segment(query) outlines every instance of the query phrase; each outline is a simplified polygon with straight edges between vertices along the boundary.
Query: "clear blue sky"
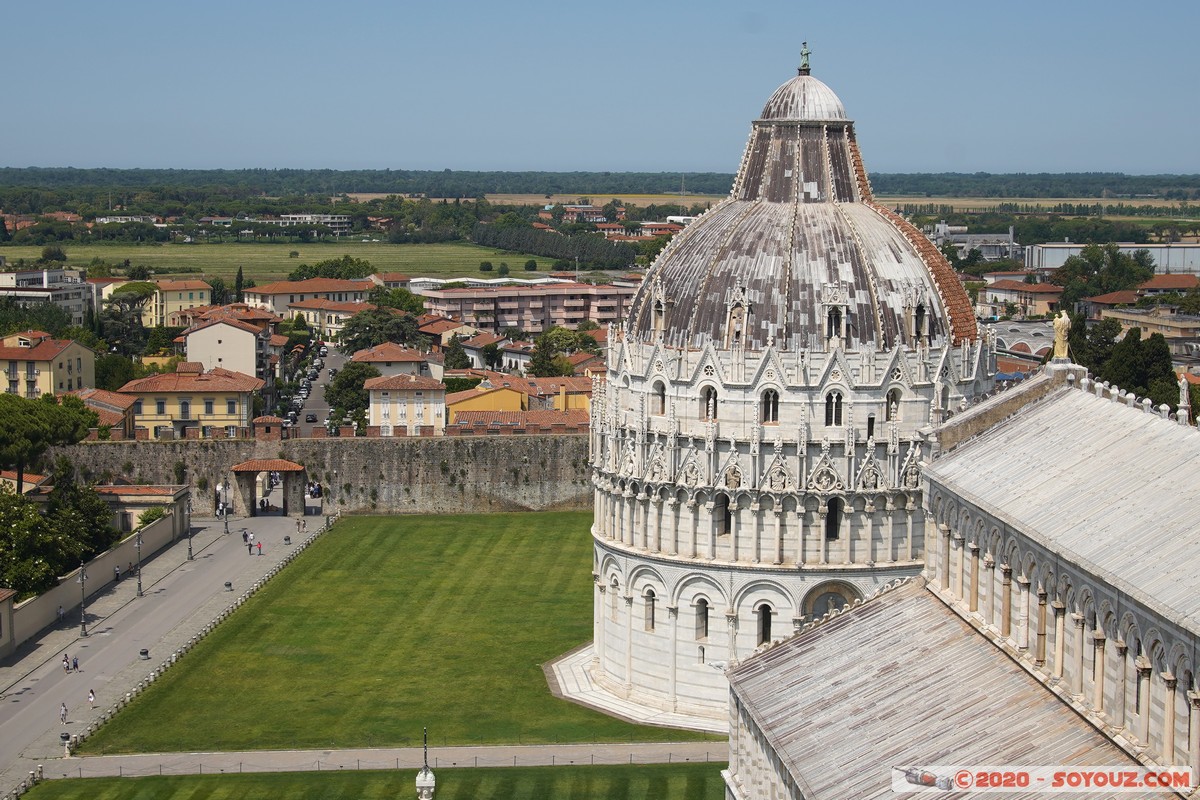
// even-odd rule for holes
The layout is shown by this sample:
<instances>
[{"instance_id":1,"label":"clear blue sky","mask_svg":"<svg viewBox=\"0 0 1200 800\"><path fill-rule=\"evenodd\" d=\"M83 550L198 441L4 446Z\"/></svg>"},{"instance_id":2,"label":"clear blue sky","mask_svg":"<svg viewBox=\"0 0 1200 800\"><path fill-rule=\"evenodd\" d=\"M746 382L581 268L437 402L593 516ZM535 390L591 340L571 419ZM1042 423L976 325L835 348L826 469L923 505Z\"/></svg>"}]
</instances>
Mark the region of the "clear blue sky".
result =
<instances>
[{"instance_id":1,"label":"clear blue sky","mask_svg":"<svg viewBox=\"0 0 1200 800\"><path fill-rule=\"evenodd\" d=\"M810 43L813 73L839 94L856 126L869 171L1045 171L1200 172L1200 68L1196 57L1200 1L1051 0L995 2L811 2L807 0L632 0L324 2L265 0L199 2L9 3L0 17L5 78L0 126L0 166L667 171L735 171L752 121L773 89L795 74L802 39Z\"/></svg>"}]
</instances>

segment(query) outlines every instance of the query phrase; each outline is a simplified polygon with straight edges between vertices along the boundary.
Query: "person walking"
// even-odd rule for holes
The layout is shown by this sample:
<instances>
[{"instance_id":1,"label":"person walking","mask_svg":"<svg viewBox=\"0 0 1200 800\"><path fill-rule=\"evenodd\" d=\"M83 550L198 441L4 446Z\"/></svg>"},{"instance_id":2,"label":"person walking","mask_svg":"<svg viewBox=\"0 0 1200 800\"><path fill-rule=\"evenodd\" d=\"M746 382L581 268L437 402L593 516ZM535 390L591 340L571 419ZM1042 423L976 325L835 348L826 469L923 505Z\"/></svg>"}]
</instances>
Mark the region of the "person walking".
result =
<instances>
[{"instance_id":1,"label":"person walking","mask_svg":"<svg viewBox=\"0 0 1200 800\"><path fill-rule=\"evenodd\" d=\"M121 578L121 573L119 565L114 567L115 582L119 582Z\"/></svg>"},{"instance_id":2,"label":"person walking","mask_svg":"<svg viewBox=\"0 0 1200 800\"><path fill-rule=\"evenodd\" d=\"M92 710L94 710L95 706L95 694L94 690L89 690L88 695L88 701Z\"/></svg>"},{"instance_id":3,"label":"person walking","mask_svg":"<svg viewBox=\"0 0 1200 800\"><path fill-rule=\"evenodd\" d=\"M65 619L65 612L63 606L59 604L57 612L58 622L61 626Z\"/></svg>"},{"instance_id":4,"label":"person walking","mask_svg":"<svg viewBox=\"0 0 1200 800\"><path fill-rule=\"evenodd\" d=\"M244 543L248 543L248 539L249 535L245 529L243 529L242 534L243 541Z\"/></svg>"},{"instance_id":5,"label":"person walking","mask_svg":"<svg viewBox=\"0 0 1200 800\"><path fill-rule=\"evenodd\" d=\"M71 672L79 672L79 665L78 656L73 656L71 663Z\"/></svg>"},{"instance_id":6,"label":"person walking","mask_svg":"<svg viewBox=\"0 0 1200 800\"><path fill-rule=\"evenodd\" d=\"M64 701L61 705L59 714L60 720L60 724L67 724L68 713L68 709Z\"/></svg>"},{"instance_id":7,"label":"person walking","mask_svg":"<svg viewBox=\"0 0 1200 800\"><path fill-rule=\"evenodd\" d=\"M262 544L260 540L257 544L258 554L260 557L262 554Z\"/></svg>"},{"instance_id":8,"label":"person walking","mask_svg":"<svg viewBox=\"0 0 1200 800\"><path fill-rule=\"evenodd\" d=\"M64 653L62 661L62 665L65 673L70 673L71 669L70 661L68 655Z\"/></svg>"},{"instance_id":9,"label":"person walking","mask_svg":"<svg viewBox=\"0 0 1200 800\"><path fill-rule=\"evenodd\" d=\"M253 555L253 547L254 547L252 543L248 541L247 543L248 551L248 555Z\"/></svg>"}]
</instances>

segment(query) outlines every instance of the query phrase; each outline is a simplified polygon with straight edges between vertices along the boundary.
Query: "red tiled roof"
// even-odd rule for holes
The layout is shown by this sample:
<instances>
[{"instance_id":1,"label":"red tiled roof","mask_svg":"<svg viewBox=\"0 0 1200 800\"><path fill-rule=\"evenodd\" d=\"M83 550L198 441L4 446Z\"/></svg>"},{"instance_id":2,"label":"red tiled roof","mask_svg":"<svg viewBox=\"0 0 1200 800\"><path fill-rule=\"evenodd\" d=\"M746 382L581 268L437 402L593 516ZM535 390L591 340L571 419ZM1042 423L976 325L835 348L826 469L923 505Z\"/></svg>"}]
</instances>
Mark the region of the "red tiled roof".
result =
<instances>
[{"instance_id":1,"label":"red tiled roof","mask_svg":"<svg viewBox=\"0 0 1200 800\"><path fill-rule=\"evenodd\" d=\"M455 414L455 425L468 426L495 424L509 426L566 424L570 428L589 424L589 412L579 409L573 409L564 411L540 409L525 411L460 411Z\"/></svg>"},{"instance_id":2,"label":"red tiled roof","mask_svg":"<svg viewBox=\"0 0 1200 800\"><path fill-rule=\"evenodd\" d=\"M1123 290L1089 298L1084 298L1089 302L1108 305L1128 304L1130 305L1135 304L1138 300L1138 295L1136 291L1132 290Z\"/></svg>"},{"instance_id":3,"label":"red tiled roof","mask_svg":"<svg viewBox=\"0 0 1200 800\"><path fill-rule=\"evenodd\" d=\"M48 480L49 476L29 472L25 472L23 476L23 483L27 486L34 486L42 483ZM0 470L0 479L15 482L17 478L17 472L14 470Z\"/></svg>"},{"instance_id":4,"label":"red tiled roof","mask_svg":"<svg viewBox=\"0 0 1200 800\"><path fill-rule=\"evenodd\" d=\"M282 347L286 345L289 340L288 337L281 334L271 334L269 341L269 345L273 347Z\"/></svg>"},{"instance_id":5,"label":"red tiled roof","mask_svg":"<svg viewBox=\"0 0 1200 800\"><path fill-rule=\"evenodd\" d=\"M135 403L136 399L116 392L95 388L85 388L67 392L81 398L86 405L98 404L119 409L127 409Z\"/></svg>"},{"instance_id":6,"label":"red tiled roof","mask_svg":"<svg viewBox=\"0 0 1200 800\"><path fill-rule=\"evenodd\" d=\"M128 394L190 392L214 392L218 391L247 392L259 390L266 384L263 380L241 373L220 368L215 368L208 372L180 372L159 374L133 380L121 387L119 392Z\"/></svg>"},{"instance_id":7,"label":"red tiled roof","mask_svg":"<svg viewBox=\"0 0 1200 800\"><path fill-rule=\"evenodd\" d=\"M385 342L381 344L355 352L350 360L359 363L394 362L423 362L427 360L426 355L420 351L391 342Z\"/></svg>"},{"instance_id":8,"label":"red tiled roof","mask_svg":"<svg viewBox=\"0 0 1200 800\"><path fill-rule=\"evenodd\" d=\"M204 281L196 280L163 280L155 282L160 290L167 291L195 290L200 289L211 290L211 286Z\"/></svg>"},{"instance_id":9,"label":"red tiled roof","mask_svg":"<svg viewBox=\"0 0 1200 800\"><path fill-rule=\"evenodd\" d=\"M311 298L306 300L289 303L287 307L292 308L332 311L346 311L356 313L360 311L374 310L376 305L362 301L336 301L318 298Z\"/></svg>"},{"instance_id":10,"label":"red tiled roof","mask_svg":"<svg viewBox=\"0 0 1200 800\"><path fill-rule=\"evenodd\" d=\"M387 282L401 282L411 280L411 276L401 273L391 272L389 273L378 273L374 276L382 281Z\"/></svg>"},{"instance_id":11,"label":"red tiled roof","mask_svg":"<svg viewBox=\"0 0 1200 800\"><path fill-rule=\"evenodd\" d=\"M520 389L516 387L505 385L500 385L484 386L480 385L463 391L446 395L445 401L447 406L449 406L468 399L497 391L505 390L514 391L521 393Z\"/></svg>"},{"instance_id":12,"label":"red tiled roof","mask_svg":"<svg viewBox=\"0 0 1200 800\"><path fill-rule=\"evenodd\" d=\"M464 323L459 321L441 318L419 325L419 329L422 333L439 334L459 328L466 327Z\"/></svg>"},{"instance_id":13,"label":"red tiled roof","mask_svg":"<svg viewBox=\"0 0 1200 800\"><path fill-rule=\"evenodd\" d=\"M256 459L237 464L230 468L232 472L262 472L267 471L290 472L304 471L305 467L297 463L282 459Z\"/></svg>"},{"instance_id":14,"label":"red tiled roof","mask_svg":"<svg viewBox=\"0 0 1200 800\"><path fill-rule=\"evenodd\" d=\"M204 321L186 330L183 335L186 336L217 325L227 325L257 335L262 329L249 323L238 319L228 318L223 318Z\"/></svg>"},{"instance_id":15,"label":"red tiled roof","mask_svg":"<svg viewBox=\"0 0 1200 800\"><path fill-rule=\"evenodd\" d=\"M49 338L49 334L39 332L24 332L17 334L10 334L10 336L20 336L38 342L30 347L0 345L0 360L27 361L50 361L59 355L75 341L67 339L55 339ZM90 350L84 345L80 346Z\"/></svg>"},{"instance_id":16,"label":"red tiled roof","mask_svg":"<svg viewBox=\"0 0 1200 800\"><path fill-rule=\"evenodd\" d=\"M1007 280L1000 280L983 288L984 292L994 290L1021 291L1036 294L1062 294L1063 287L1052 284L1036 283L1030 284L1019 281Z\"/></svg>"},{"instance_id":17,"label":"red tiled roof","mask_svg":"<svg viewBox=\"0 0 1200 800\"><path fill-rule=\"evenodd\" d=\"M1188 274L1164 274L1156 275L1149 280L1139 285L1138 289L1147 290L1181 290L1185 291L1200 286L1200 276Z\"/></svg>"},{"instance_id":18,"label":"red tiled roof","mask_svg":"<svg viewBox=\"0 0 1200 800\"><path fill-rule=\"evenodd\" d=\"M251 423L258 424L281 424L284 420L280 417L269 415L263 415L253 419Z\"/></svg>"},{"instance_id":19,"label":"red tiled roof","mask_svg":"<svg viewBox=\"0 0 1200 800\"><path fill-rule=\"evenodd\" d=\"M468 339L462 340L461 344L465 347L481 348L491 344L497 344L506 340L505 336L485 332L476 335Z\"/></svg>"},{"instance_id":20,"label":"red tiled roof","mask_svg":"<svg viewBox=\"0 0 1200 800\"><path fill-rule=\"evenodd\" d=\"M94 487L98 494L105 495L130 496L172 496L178 491L178 487L168 486L126 485L98 485Z\"/></svg>"},{"instance_id":21,"label":"red tiled roof","mask_svg":"<svg viewBox=\"0 0 1200 800\"><path fill-rule=\"evenodd\" d=\"M445 390L445 385L435 379L423 376L402 373L396 375L371 378L364 382L364 388L369 391L376 390Z\"/></svg>"},{"instance_id":22,"label":"red tiled roof","mask_svg":"<svg viewBox=\"0 0 1200 800\"><path fill-rule=\"evenodd\" d=\"M246 293L259 295L278 294L299 294L322 293L356 291L369 292L374 284L366 280L356 280L321 278L312 278L301 281L281 281L246 289Z\"/></svg>"}]
</instances>

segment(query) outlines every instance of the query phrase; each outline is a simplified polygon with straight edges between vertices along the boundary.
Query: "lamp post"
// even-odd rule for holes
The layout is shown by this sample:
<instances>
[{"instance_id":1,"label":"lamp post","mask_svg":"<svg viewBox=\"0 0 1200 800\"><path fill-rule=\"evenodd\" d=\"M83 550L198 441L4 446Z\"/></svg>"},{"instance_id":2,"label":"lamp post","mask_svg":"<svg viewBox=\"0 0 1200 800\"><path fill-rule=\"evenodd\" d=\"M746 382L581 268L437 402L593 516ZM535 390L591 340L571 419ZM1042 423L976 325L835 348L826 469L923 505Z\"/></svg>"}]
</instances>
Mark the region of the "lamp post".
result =
<instances>
[{"instance_id":1,"label":"lamp post","mask_svg":"<svg viewBox=\"0 0 1200 800\"><path fill-rule=\"evenodd\" d=\"M140 531L136 535L135 543L137 554L137 588L136 597L143 597L143 589L140 569L141 563L141 557L142 535Z\"/></svg>"},{"instance_id":2,"label":"lamp post","mask_svg":"<svg viewBox=\"0 0 1200 800\"><path fill-rule=\"evenodd\" d=\"M187 560L194 560L192 546L192 531L191 527L192 501L190 496L187 502L187 525L188 547Z\"/></svg>"},{"instance_id":3,"label":"lamp post","mask_svg":"<svg viewBox=\"0 0 1200 800\"><path fill-rule=\"evenodd\" d=\"M227 480L223 487L223 494L222 499L224 511L223 515L224 523L224 532L227 536L229 533L229 517L230 513L229 498L229 485Z\"/></svg>"},{"instance_id":4,"label":"lamp post","mask_svg":"<svg viewBox=\"0 0 1200 800\"><path fill-rule=\"evenodd\" d=\"M77 579L81 587L81 627L80 634L82 638L88 635L86 627L86 613L85 604L86 600L85 583L87 577L84 568L84 562L81 560L79 575Z\"/></svg>"}]
</instances>

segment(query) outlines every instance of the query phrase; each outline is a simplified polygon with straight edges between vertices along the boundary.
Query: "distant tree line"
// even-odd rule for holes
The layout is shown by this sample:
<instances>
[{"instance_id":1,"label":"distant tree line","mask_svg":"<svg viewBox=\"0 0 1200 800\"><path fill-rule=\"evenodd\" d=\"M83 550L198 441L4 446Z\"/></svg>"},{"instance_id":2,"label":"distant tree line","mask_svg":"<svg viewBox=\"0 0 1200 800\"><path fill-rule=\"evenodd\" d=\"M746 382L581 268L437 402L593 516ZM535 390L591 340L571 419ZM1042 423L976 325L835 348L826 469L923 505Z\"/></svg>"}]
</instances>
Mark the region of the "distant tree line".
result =
<instances>
[{"instance_id":1,"label":"distant tree line","mask_svg":"<svg viewBox=\"0 0 1200 800\"><path fill-rule=\"evenodd\" d=\"M1092 197L1097 198L1151 196L1177 200L1200 200L1200 174L1170 175L1129 175L1122 173L1018 173L996 174L979 172L972 173L872 173L870 177L873 190L878 194L965 197L1062 198Z\"/></svg>"},{"instance_id":2,"label":"distant tree line","mask_svg":"<svg viewBox=\"0 0 1200 800\"><path fill-rule=\"evenodd\" d=\"M479 224L472 231L471 240L478 245L542 256L573 264L577 258L581 267L600 269L623 269L633 264L638 254L637 248L627 243L610 241L598 234L583 234L568 236L523 226L502 226Z\"/></svg>"}]
</instances>

